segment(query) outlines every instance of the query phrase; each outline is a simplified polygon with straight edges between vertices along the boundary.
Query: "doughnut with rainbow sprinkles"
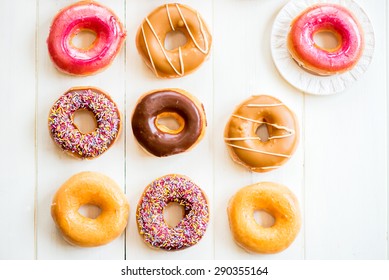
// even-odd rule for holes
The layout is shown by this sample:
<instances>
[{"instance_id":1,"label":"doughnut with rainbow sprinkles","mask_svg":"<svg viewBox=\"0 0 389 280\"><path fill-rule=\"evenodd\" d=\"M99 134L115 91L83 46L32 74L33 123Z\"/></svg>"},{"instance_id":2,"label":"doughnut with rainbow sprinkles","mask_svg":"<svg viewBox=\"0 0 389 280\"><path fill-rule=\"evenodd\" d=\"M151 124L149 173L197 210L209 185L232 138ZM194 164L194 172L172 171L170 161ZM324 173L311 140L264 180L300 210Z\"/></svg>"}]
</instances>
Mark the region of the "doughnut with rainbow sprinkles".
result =
<instances>
[{"instance_id":1,"label":"doughnut with rainbow sprinkles","mask_svg":"<svg viewBox=\"0 0 389 280\"><path fill-rule=\"evenodd\" d=\"M138 204L136 218L139 232L146 243L152 247L167 250L178 250L190 247L198 243L205 233L209 220L209 209L206 196L202 190L191 180L188 177L176 174L170 174L157 179L147 186ZM183 206L186 214L184 218L174 227L170 227L164 220L163 209L171 202L176 202Z\"/></svg>"},{"instance_id":2,"label":"doughnut with rainbow sprinkles","mask_svg":"<svg viewBox=\"0 0 389 280\"><path fill-rule=\"evenodd\" d=\"M100 155L110 148L119 136L121 129L121 116L117 106L112 100L109 95L99 89L92 87L78 87L70 89L57 100L52 107L49 114L48 123L50 133L55 143L62 149L68 153L78 158L85 159L92 159ZM89 133L82 133L73 120L75 112L79 110L90 110L95 116L97 126L95 130Z\"/></svg>"}]
</instances>

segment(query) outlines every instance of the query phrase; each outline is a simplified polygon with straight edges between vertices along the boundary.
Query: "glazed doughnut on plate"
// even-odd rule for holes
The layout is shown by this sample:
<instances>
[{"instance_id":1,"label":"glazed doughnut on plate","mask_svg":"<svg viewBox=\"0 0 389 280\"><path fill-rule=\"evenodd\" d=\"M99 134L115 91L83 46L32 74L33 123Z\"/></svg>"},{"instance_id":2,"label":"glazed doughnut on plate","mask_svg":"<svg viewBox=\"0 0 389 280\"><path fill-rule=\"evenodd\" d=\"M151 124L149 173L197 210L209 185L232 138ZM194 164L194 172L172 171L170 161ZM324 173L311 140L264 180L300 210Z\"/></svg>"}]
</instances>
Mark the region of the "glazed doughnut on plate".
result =
<instances>
[{"instance_id":1,"label":"glazed doughnut on plate","mask_svg":"<svg viewBox=\"0 0 389 280\"><path fill-rule=\"evenodd\" d=\"M153 72L157 77L166 78L175 78L184 76L196 70L209 56L212 42L212 37L206 24L198 12L191 8L185 5L177 3L166 4L157 8L146 17L138 30L136 37L136 43L138 51L146 64ZM170 31L180 31L186 36L187 42L183 45L169 51L165 46L165 38Z\"/></svg>"},{"instance_id":2,"label":"glazed doughnut on plate","mask_svg":"<svg viewBox=\"0 0 389 280\"><path fill-rule=\"evenodd\" d=\"M110 65L119 52L126 37L126 32L118 17L108 8L94 1L81 1L62 9L54 18L50 28L50 32L47 41L49 54L57 69L68 74L82 76L94 74L104 69ZM95 33L96 38L92 45L86 48L79 48L73 44L73 38L79 33L85 31Z\"/></svg>"},{"instance_id":3,"label":"glazed doughnut on plate","mask_svg":"<svg viewBox=\"0 0 389 280\"><path fill-rule=\"evenodd\" d=\"M143 238L144 242L155 249L161 249L171 251L189 248L198 243L205 233L209 222L209 208L207 198L204 192L189 178L185 176L176 174L169 174L155 180L146 187L142 195L138 204L136 217L139 233ZM163 213L164 208L171 202L175 202L184 207L185 215L183 219L174 227L170 227L165 221Z\"/></svg>"},{"instance_id":4,"label":"glazed doughnut on plate","mask_svg":"<svg viewBox=\"0 0 389 280\"><path fill-rule=\"evenodd\" d=\"M49 113L48 122L49 131L54 142L64 151L68 154L80 159L93 159L99 156L108 150L113 145L120 135L122 125L120 112L116 104L106 92L94 87L76 87L70 89L61 96L53 105ZM74 122L74 114L80 110L88 110L94 114L96 123L96 129L88 133L82 133Z\"/></svg>"},{"instance_id":5,"label":"glazed doughnut on plate","mask_svg":"<svg viewBox=\"0 0 389 280\"><path fill-rule=\"evenodd\" d=\"M70 177L57 191L53 199L51 207L51 214L55 223L65 240L71 244L83 247L89 247L100 246L108 243L120 236L127 224L129 211L129 205L126 197L117 184L110 178L103 174L95 172L81 172ZM101 208L101 213L95 219L86 217L79 213L79 208L84 205L93 205Z\"/></svg>"},{"instance_id":6,"label":"glazed doughnut on plate","mask_svg":"<svg viewBox=\"0 0 389 280\"><path fill-rule=\"evenodd\" d=\"M148 153L158 157L164 157L188 151L194 147L203 137L205 133L207 123L204 108L201 102L194 96L184 90L175 88L169 88L154 90L149 92L140 97L135 107L131 120L133 133L140 146ZM159 121L169 118L177 122L178 127L173 129Z\"/></svg>"},{"instance_id":7,"label":"glazed doughnut on plate","mask_svg":"<svg viewBox=\"0 0 389 280\"><path fill-rule=\"evenodd\" d=\"M290 246L298 234L301 227L301 216L297 199L293 193L286 187L282 185L270 182L262 182L242 188L231 198L227 209L230 228L234 239L237 244L250 253L261 253L265 254L281 252ZM271 215L275 220L274 224L270 227L264 227L257 223L254 217L254 211L264 211Z\"/></svg>"},{"instance_id":8,"label":"glazed doughnut on plate","mask_svg":"<svg viewBox=\"0 0 389 280\"><path fill-rule=\"evenodd\" d=\"M319 75L330 75L339 74L350 70L357 64L364 50L364 34L360 24L356 18L346 7L337 4L321 3L312 6L306 9L292 21L290 30L288 36L288 48L291 55L298 64L308 70ZM314 35L321 32L330 32L337 38L338 44L334 49L326 49L319 46L314 42Z\"/></svg>"},{"instance_id":9,"label":"glazed doughnut on plate","mask_svg":"<svg viewBox=\"0 0 389 280\"><path fill-rule=\"evenodd\" d=\"M291 158L297 147L299 140L299 127L297 119L293 111L287 107L284 103L274 97L266 95L259 95L250 97L239 105L232 114L225 128L224 139L229 153L232 159L237 163L255 172L265 172L277 169ZM261 139L257 132L261 125L265 125L269 134L267 139Z\"/></svg>"}]
</instances>

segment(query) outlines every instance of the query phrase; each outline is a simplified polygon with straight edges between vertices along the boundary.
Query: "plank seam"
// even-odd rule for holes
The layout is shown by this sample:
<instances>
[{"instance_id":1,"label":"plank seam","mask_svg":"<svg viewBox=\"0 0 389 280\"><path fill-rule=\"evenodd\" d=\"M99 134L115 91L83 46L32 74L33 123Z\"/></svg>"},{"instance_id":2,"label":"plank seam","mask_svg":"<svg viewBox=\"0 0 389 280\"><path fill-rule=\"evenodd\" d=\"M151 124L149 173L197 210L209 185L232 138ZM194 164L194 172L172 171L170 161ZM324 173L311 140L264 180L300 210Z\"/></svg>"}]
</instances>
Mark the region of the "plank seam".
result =
<instances>
[{"instance_id":1,"label":"plank seam","mask_svg":"<svg viewBox=\"0 0 389 280\"><path fill-rule=\"evenodd\" d=\"M39 0L36 0L35 22L35 54L34 52L35 58L35 105L34 138L34 158L35 168L34 204L34 250L33 257L36 261L38 258L38 199L38 97L39 79L38 74L39 70L38 65L38 58L39 26Z\"/></svg>"}]
</instances>

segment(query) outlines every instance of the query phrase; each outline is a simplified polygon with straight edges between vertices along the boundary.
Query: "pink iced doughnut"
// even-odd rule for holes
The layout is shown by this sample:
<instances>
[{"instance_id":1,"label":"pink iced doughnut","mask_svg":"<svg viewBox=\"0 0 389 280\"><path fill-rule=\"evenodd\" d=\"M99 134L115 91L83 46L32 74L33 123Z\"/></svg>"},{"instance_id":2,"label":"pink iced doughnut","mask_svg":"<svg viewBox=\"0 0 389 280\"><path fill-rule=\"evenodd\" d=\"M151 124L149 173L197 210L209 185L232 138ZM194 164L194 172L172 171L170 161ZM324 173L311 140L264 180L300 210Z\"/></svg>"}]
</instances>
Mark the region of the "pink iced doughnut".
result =
<instances>
[{"instance_id":1,"label":"pink iced doughnut","mask_svg":"<svg viewBox=\"0 0 389 280\"><path fill-rule=\"evenodd\" d=\"M47 41L49 53L52 60L59 70L69 74L78 75L91 75L108 67L120 50L126 36L126 33L122 24L114 13L109 9L95 2L89 1L81 1L62 9L55 17L52 23ZM89 31L95 33L96 38L90 47L84 49L75 47L72 42L74 36L83 31Z\"/></svg>"},{"instance_id":2,"label":"pink iced doughnut","mask_svg":"<svg viewBox=\"0 0 389 280\"><path fill-rule=\"evenodd\" d=\"M319 75L330 75L342 73L351 69L355 66L362 54L364 42L363 32L357 20L352 13L342 6L334 4L323 4L313 5L304 11L292 21L291 28L288 37L288 49L294 59L303 67ZM333 49L324 49L317 45L314 40L314 35L319 32L331 32L338 38L338 46Z\"/></svg>"}]
</instances>

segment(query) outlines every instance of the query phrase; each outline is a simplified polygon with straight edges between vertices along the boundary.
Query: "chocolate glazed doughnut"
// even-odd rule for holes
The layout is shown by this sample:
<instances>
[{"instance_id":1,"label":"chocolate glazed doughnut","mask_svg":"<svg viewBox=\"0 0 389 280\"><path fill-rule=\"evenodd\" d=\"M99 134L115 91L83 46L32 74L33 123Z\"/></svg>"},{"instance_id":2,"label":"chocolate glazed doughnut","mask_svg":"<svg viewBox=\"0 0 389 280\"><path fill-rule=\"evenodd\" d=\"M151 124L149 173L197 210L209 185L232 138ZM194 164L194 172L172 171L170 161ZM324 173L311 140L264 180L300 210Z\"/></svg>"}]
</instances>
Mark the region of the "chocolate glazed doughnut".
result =
<instances>
[{"instance_id":1,"label":"chocolate glazed doughnut","mask_svg":"<svg viewBox=\"0 0 389 280\"><path fill-rule=\"evenodd\" d=\"M135 108L132 118L132 127L133 133L138 142L146 151L155 156L160 157L164 157L184 152L189 150L197 144L202 138L205 132L206 122L205 112L202 104L193 96L184 90L178 89L161 89L147 93L140 98ZM174 130L158 122L163 118L171 118L175 119L179 127Z\"/></svg>"}]
</instances>

